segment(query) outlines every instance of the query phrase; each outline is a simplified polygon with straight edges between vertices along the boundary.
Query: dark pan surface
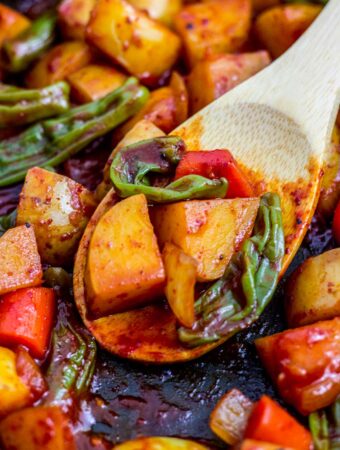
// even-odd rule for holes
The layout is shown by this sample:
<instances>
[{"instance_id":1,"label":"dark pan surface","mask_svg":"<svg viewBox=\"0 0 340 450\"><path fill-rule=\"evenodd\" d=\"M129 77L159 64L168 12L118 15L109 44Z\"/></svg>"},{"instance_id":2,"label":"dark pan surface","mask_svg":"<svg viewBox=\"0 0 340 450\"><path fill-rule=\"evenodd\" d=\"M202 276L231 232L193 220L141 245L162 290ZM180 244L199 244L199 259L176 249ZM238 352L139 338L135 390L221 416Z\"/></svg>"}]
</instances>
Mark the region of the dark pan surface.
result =
<instances>
[{"instance_id":1,"label":"dark pan surface","mask_svg":"<svg viewBox=\"0 0 340 450\"><path fill-rule=\"evenodd\" d=\"M254 348L253 341L257 337L281 331L285 327L283 309L285 280L283 280L271 304L257 323L247 331L240 333L222 346L196 361L178 365L156 367L133 363L119 359L103 351L99 351L97 367L91 390L93 395L84 401L82 407L82 421L85 426L113 443L124 441L142 435L160 435L190 437L217 446L222 445L210 432L208 424L209 415L219 398L231 388L237 387L252 399L257 399L263 392L276 397L276 393L261 364ZM313 254L318 254L332 246L331 234L327 224L316 220L303 245L289 270L288 274L304 259ZM92 177L88 184L93 187L93 173L96 167L99 171L106 159L105 151L101 156L100 165L89 151L82 157L76 158L67 164L73 169L72 176L85 184L88 174ZM55 4L55 0L19 0L6 3L33 17ZM82 450L93 448L87 435L79 435L78 448ZM0 211L6 200L13 207L6 191L0 192ZM11 198L16 198L19 188L13 188ZM101 154L95 149L96 155Z\"/></svg>"}]
</instances>

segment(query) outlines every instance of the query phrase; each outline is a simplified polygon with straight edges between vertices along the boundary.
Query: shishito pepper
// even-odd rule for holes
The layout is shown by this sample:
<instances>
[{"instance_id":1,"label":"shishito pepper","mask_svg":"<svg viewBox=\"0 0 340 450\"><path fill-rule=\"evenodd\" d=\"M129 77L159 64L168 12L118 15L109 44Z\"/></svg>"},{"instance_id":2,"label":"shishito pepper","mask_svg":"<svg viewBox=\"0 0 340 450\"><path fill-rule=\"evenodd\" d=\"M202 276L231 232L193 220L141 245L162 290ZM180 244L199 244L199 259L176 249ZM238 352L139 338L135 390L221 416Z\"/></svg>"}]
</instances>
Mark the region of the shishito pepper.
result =
<instances>
[{"instance_id":1,"label":"shishito pepper","mask_svg":"<svg viewBox=\"0 0 340 450\"><path fill-rule=\"evenodd\" d=\"M1 50L1 64L7 71L14 72L19 72L28 68L29 64L39 57L42 53L48 49L53 42L55 35L55 30L57 18L55 14L51 13L47 13L37 18L31 25L31 26L14 38L5 41Z\"/></svg>"},{"instance_id":2,"label":"shishito pepper","mask_svg":"<svg viewBox=\"0 0 340 450\"><path fill-rule=\"evenodd\" d=\"M152 177L158 174L164 177L171 177L174 173L175 169L185 152L185 144L179 137L173 136L166 136L142 141L123 148L117 153L112 162L110 172L111 180L118 195L124 198L133 195L140 194L144 194L149 201L157 203L164 203L190 199L224 198L226 194L228 186L227 180L223 178L211 180L202 176L193 174L182 177L164 186L152 185Z\"/></svg>"},{"instance_id":3,"label":"shishito pepper","mask_svg":"<svg viewBox=\"0 0 340 450\"><path fill-rule=\"evenodd\" d=\"M29 124L38 120L62 114L68 111L70 107L69 96L70 89L68 84L64 82L59 82L42 89L23 89L8 85L0 85L0 128L5 128L9 126L17 126Z\"/></svg>"},{"instance_id":4,"label":"shishito pepper","mask_svg":"<svg viewBox=\"0 0 340 450\"><path fill-rule=\"evenodd\" d=\"M130 78L123 86L97 101L75 108L58 118L44 121L32 126L19 135L0 142L0 188L23 180L28 169L34 166L47 167L53 167L62 163L67 159L81 150L95 139L107 133L137 112L147 100L148 94L147 89L140 85L136 79Z\"/></svg>"},{"instance_id":5,"label":"shishito pepper","mask_svg":"<svg viewBox=\"0 0 340 450\"><path fill-rule=\"evenodd\" d=\"M312 435L315 450L338 450L340 447L340 397L339 397L332 405L325 409L314 412L309 417L309 424Z\"/></svg>"},{"instance_id":6,"label":"shishito pepper","mask_svg":"<svg viewBox=\"0 0 340 450\"><path fill-rule=\"evenodd\" d=\"M285 246L280 199L278 195L273 193L267 193L261 197L260 206L255 224L253 236L245 241L240 251L236 253L227 267L224 275L199 297L195 304L196 320L192 328L178 328L179 339L184 343L192 347L212 342L228 337L252 324L260 315L271 299L276 289L284 255Z\"/></svg>"}]
</instances>

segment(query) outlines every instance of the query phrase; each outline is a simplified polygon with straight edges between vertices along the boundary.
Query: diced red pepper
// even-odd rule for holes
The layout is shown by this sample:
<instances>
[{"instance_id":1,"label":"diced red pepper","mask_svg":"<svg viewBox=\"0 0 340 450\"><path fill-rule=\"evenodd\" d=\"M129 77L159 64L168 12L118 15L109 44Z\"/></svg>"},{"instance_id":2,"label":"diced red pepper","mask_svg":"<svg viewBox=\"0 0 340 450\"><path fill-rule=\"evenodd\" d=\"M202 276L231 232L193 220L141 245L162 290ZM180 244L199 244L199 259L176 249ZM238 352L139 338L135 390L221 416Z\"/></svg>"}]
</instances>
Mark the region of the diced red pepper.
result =
<instances>
[{"instance_id":1,"label":"diced red pepper","mask_svg":"<svg viewBox=\"0 0 340 450\"><path fill-rule=\"evenodd\" d=\"M16 351L16 367L18 375L21 379L28 387L30 391L30 405L34 403L46 392L48 388L47 383L39 367L29 354L23 347L19 347Z\"/></svg>"},{"instance_id":2,"label":"diced red pepper","mask_svg":"<svg viewBox=\"0 0 340 450\"><path fill-rule=\"evenodd\" d=\"M340 246L340 200L335 210L333 222L333 234L336 241Z\"/></svg>"},{"instance_id":3,"label":"diced red pepper","mask_svg":"<svg viewBox=\"0 0 340 450\"><path fill-rule=\"evenodd\" d=\"M22 289L6 294L0 300L0 345L13 346L22 345L28 348L32 356L40 359L44 357L48 349L55 308L55 295L53 289L40 287Z\"/></svg>"},{"instance_id":4,"label":"diced red pepper","mask_svg":"<svg viewBox=\"0 0 340 450\"><path fill-rule=\"evenodd\" d=\"M283 447L291 447L297 450L310 450L312 447L312 441L311 434L280 406L268 396L263 396L255 405L249 418L245 433L245 438L264 441L269 443L278 444Z\"/></svg>"},{"instance_id":5,"label":"diced red pepper","mask_svg":"<svg viewBox=\"0 0 340 450\"><path fill-rule=\"evenodd\" d=\"M193 151L186 153L179 163L176 170L175 179L178 179L184 176L194 174L200 175L210 179L222 178L223 177L227 179L229 183L228 191L226 198L243 198L255 196L254 191L248 179L241 169L232 155L228 150L215 150L211 151Z\"/></svg>"}]
</instances>

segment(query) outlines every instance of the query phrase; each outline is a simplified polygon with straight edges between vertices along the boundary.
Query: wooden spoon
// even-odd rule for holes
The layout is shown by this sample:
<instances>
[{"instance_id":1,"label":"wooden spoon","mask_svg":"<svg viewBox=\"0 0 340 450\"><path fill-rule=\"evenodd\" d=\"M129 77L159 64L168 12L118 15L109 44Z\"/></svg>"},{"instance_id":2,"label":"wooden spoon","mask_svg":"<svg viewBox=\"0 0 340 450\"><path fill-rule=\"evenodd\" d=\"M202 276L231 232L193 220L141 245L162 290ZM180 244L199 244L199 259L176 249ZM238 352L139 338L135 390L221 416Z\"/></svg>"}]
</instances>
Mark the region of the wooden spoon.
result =
<instances>
[{"instance_id":1,"label":"wooden spoon","mask_svg":"<svg viewBox=\"0 0 340 450\"><path fill-rule=\"evenodd\" d=\"M249 173L259 195L265 191L273 191L281 194L286 241L286 255L282 273L285 271L299 247L310 223L317 203L322 175L323 155L325 150L330 143L340 99L340 0L331 0L313 24L296 43L284 55L258 74L221 97L196 114L171 133L180 136L185 140L189 150L200 150L228 148Z\"/></svg>"}]
</instances>

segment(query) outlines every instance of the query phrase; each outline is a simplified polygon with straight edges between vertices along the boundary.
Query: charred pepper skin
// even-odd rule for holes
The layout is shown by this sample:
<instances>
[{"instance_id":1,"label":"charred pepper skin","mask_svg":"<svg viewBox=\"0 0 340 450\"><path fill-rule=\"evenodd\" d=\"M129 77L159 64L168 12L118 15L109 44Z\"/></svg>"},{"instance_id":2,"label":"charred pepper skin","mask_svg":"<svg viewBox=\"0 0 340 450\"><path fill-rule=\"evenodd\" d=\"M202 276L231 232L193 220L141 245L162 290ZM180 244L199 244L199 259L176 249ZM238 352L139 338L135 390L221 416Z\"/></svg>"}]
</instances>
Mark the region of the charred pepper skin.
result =
<instances>
[{"instance_id":1,"label":"charred pepper skin","mask_svg":"<svg viewBox=\"0 0 340 450\"><path fill-rule=\"evenodd\" d=\"M11 126L17 126L26 125L36 121L65 113L70 109L70 102L69 100L70 88L68 84L64 82L59 82L45 88L39 89L24 89L6 85L0 85L0 128L5 128Z\"/></svg>"},{"instance_id":2,"label":"charred pepper skin","mask_svg":"<svg viewBox=\"0 0 340 450\"><path fill-rule=\"evenodd\" d=\"M278 282L285 250L285 245L281 206L279 195L272 193L267 193L261 197L259 209L254 229L253 236L245 241L240 251L234 255L223 276L201 295L195 304L196 318L195 323L191 329L180 327L178 331L179 338L183 344L193 347L213 342L230 337L237 332L247 327L256 321L272 298Z\"/></svg>"},{"instance_id":3,"label":"charred pepper skin","mask_svg":"<svg viewBox=\"0 0 340 450\"><path fill-rule=\"evenodd\" d=\"M73 109L58 118L44 121L32 126L19 135L0 142L0 188L23 180L28 169L35 166L48 168L57 166L84 148L97 138L104 135L139 111L148 99L148 90L139 84L137 79L130 77L123 86L101 99Z\"/></svg>"},{"instance_id":4,"label":"charred pepper skin","mask_svg":"<svg viewBox=\"0 0 340 450\"><path fill-rule=\"evenodd\" d=\"M110 176L115 190L120 197L124 198L138 194L144 194L149 202L160 203L165 203L183 200L196 199L224 198L226 194L228 186L228 181L224 178L211 180L199 175L187 175L164 186L155 186L151 185L150 175L160 174L166 179L174 175L175 169L185 151L185 145L181 138L174 136L166 136L142 141L132 145L123 148L116 154L111 165L110 172Z\"/></svg>"},{"instance_id":5,"label":"charred pepper skin","mask_svg":"<svg viewBox=\"0 0 340 450\"><path fill-rule=\"evenodd\" d=\"M1 65L8 71L14 73L20 72L26 70L30 64L43 54L52 44L54 40L57 20L56 14L49 12L37 18L28 29L24 30L20 35L13 39L4 42L1 52Z\"/></svg>"}]
</instances>

